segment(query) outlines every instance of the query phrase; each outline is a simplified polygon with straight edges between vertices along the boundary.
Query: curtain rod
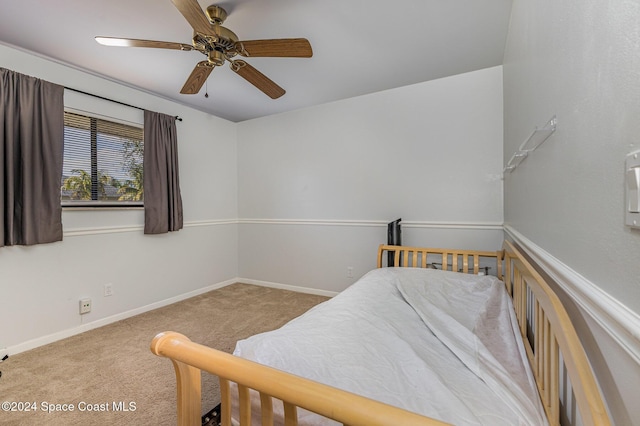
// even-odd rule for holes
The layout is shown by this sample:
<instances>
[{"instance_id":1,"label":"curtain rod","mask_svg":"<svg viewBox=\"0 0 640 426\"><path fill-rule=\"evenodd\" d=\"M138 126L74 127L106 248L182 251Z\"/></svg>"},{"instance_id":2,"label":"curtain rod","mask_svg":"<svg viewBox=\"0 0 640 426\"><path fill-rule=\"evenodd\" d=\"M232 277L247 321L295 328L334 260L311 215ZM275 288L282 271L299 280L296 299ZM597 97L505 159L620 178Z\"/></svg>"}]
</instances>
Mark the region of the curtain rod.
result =
<instances>
[{"instance_id":1,"label":"curtain rod","mask_svg":"<svg viewBox=\"0 0 640 426\"><path fill-rule=\"evenodd\" d=\"M111 99L98 95L83 91L65 86L64 87L65 89L97 98L105 100L116 103L122 105L138 109L144 111L145 109L140 107L129 104L115 100ZM181 117L175 115L175 119L179 121L183 121Z\"/></svg>"}]
</instances>

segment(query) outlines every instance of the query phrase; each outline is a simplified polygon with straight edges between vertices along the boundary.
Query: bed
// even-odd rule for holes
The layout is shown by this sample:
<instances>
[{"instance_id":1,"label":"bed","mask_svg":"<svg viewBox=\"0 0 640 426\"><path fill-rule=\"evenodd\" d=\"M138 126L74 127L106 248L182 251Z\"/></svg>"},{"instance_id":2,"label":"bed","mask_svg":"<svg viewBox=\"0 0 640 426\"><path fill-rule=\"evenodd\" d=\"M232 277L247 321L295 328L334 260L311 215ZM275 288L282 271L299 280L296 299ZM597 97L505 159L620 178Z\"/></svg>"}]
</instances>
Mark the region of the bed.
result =
<instances>
[{"instance_id":1,"label":"bed","mask_svg":"<svg viewBox=\"0 0 640 426\"><path fill-rule=\"evenodd\" d=\"M564 308L544 280L513 244L505 241L503 249L495 252L380 245L377 256L377 267L331 300L319 305L279 329L238 342L233 355L200 345L175 332L160 333L151 343L152 353L172 359L176 374L178 425L196 425L201 423L201 370L217 376L220 380L222 424L259 425L437 425L450 424L560 425L562 376L568 377L582 425L610 425L608 416L587 358Z\"/></svg>"}]
</instances>

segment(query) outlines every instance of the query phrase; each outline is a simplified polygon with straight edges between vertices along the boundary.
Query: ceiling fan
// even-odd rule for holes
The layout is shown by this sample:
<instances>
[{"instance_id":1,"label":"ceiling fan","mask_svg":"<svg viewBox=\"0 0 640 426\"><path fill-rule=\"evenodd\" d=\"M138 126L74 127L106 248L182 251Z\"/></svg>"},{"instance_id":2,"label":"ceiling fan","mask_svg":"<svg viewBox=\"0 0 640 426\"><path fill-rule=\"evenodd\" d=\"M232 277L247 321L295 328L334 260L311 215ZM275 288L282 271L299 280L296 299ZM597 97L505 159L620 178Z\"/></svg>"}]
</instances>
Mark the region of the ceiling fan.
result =
<instances>
[{"instance_id":1,"label":"ceiling fan","mask_svg":"<svg viewBox=\"0 0 640 426\"><path fill-rule=\"evenodd\" d=\"M197 94L214 68L229 61L232 70L271 98L276 99L285 94L285 90L244 60L234 58L238 55L245 57L293 57L308 58L312 56L312 49L308 40L303 38L272 39L240 41L234 32L222 26L228 14L221 6L211 5L206 10L206 15L196 0L171 0L175 6L193 28L192 44L149 40L95 36L97 43L110 46L140 47L170 49L186 51L196 50L207 56L207 60L197 63L181 90L181 94Z\"/></svg>"}]
</instances>

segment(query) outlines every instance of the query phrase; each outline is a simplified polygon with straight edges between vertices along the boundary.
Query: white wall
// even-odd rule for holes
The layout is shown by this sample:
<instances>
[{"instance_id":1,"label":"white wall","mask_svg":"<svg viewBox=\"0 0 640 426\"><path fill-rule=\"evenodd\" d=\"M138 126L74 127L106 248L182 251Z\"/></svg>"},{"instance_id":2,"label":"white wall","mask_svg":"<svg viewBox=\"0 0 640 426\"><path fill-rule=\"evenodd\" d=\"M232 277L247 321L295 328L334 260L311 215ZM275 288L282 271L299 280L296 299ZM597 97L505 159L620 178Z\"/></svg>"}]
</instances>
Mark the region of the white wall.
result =
<instances>
[{"instance_id":1,"label":"white wall","mask_svg":"<svg viewBox=\"0 0 640 426\"><path fill-rule=\"evenodd\" d=\"M8 347L14 353L160 305L223 283L238 276L237 259L237 210L236 125L232 123L186 107L26 53L0 44L0 66L60 84L148 109L182 117L184 121L177 123L179 145L180 181L183 201L185 228L165 235L143 236L143 210L125 210L63 211L64 238L62 242L30 247L5 247L0 249L0 348ZM65 102L77 108L109 108L108 115L142 123L142 112L125 108L69 91L65 96ZM78 302L81 297L92 297L93 311L81 317L78 313ZM113 283L113 296L103 297L103 285Z\"/></svg>"},{"instance_id":2,"label":"white wall","mask_svg":"<svg viewBox=\"0 0 640 426\"><path fill-rule=\"evenodd\" d=\"M561 0L543 0L532 2L514 2L504 64L504 162L508 159L536 126L541 126L556 113L558 121L557 131L513 172L505 177L505 223L509 234L529 249L532 254L546 261L551 274L572 298L574 320L580 327L579 331L589 350L589 354L617 424L640 424L640 408L636 397L640 384L640 233L624 226L624 163L626 154L640 148L640 31L640 7L636 1Z\"/></svg>"},{"instance_id":3,"label":"white wall","mask_svg":"<svg viewBox=\"0 0 640 426\"><path fill-rule=\"evenodd\" d=\"M481 249L499 249L502 238L502 162L502 68L496 67L278 115L243 122L238 124L238 180L240 275L245 278L338 292L375 265L375 251L378 244L386 242L386 223L399 217L403 218L403 243L447 247L463 246ZM349 266L354 267L354 277L346 277Z\"/></svg>"},{"instance_id":4,"label":"white wall","mask_svg":"<svg viewBox=\"0 0 640 426\"><path fill-rule=\"evenodd\" d=\"M298 287L327 294L341 290L374 266L375 247L386 240L386 222L402 216L404 244L497 249L502 237L501 129L502 123L501 67L498 67L292 113L234 124L183 106L5 46L0 46L1 66L67 86L153 110L181 116L185 120L178 123L181 186L185 213L185 230L160 236L142 236L142 210L63 211L64 242L32 247L4 247L0 253L0 348L7 347L14 353L160 305L240 277L258 283ZM87 96L67 92L65 102L79 109L109 108L108 114L139 123L142 115ZM92 313L80 317L77 306L80 297L92 297ZM113 283L114 296L102 297L103 285ZM295 266L283 265L283 250L290 254ZM353 267L353 277L346 277L347 267Z\"/></svg>"}]
</instances>

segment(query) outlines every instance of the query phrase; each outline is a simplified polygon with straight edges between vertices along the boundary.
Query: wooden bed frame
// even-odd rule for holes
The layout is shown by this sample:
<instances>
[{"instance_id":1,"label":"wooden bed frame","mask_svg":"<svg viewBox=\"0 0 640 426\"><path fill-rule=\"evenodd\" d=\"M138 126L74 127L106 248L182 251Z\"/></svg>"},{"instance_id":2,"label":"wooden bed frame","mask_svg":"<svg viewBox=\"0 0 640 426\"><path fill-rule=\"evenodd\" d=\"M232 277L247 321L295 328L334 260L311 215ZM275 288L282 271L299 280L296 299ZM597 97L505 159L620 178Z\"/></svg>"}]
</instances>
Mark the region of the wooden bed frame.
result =
<instances>
[{"instance_id":1,"label":"wooden bed frame","mask_svg":"<svg viewBox=\"0 0 640 426\"><path fill-rule=\"evenodd\" d=\"M485 267L482 262L492 261L497 276L504 281L513 303L525 346L547 417L551 426L560 424L560 372L564 368L571 384L573 394L583 425L611 425L603 400L585 353L567 313L556 295L540 275L514 245L505 240L502 250L495 252L464 250L453 250L381 245L378 250L378 267L384 267L384 254L393 253L394 265L405 267L433 267L438 264L443 269L477 274ZM251 424L250 388L260 393L262 425L273 425L272 397L284 401L285 426L297 425L297 407L306 409L349 426L424 425L444 425L448 423L433 419L265 366L192 342L186 336L173 332L166 332L156 335L151 344L151 351L156 355L170 358L176 371L178 426L201 425L201 370L216 375L220 380L222 426L231 426L231 399L230 382L237 382L240 408L239 421L242 426Z\"/></svg>"}]
</instances>

